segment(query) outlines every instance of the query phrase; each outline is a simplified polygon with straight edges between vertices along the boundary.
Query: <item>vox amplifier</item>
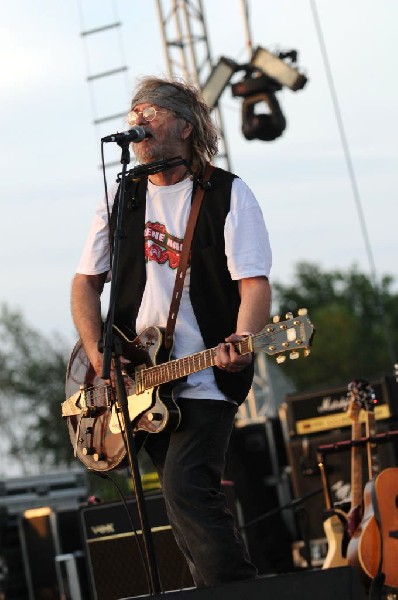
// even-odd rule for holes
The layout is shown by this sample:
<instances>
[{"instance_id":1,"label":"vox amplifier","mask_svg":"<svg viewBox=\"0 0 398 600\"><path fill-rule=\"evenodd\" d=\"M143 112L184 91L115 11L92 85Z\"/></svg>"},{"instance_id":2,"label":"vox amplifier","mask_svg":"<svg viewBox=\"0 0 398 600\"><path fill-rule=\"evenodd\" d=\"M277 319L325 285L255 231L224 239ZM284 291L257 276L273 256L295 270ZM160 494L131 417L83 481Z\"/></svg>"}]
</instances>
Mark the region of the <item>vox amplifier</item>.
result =
<instances>
[{"instance_id":1,"label":"vox amplifier","mask_svg":"<svg viewBox=\"0 0 398 600\"><path fill-rule=\"evenodd\" d=\"M135 500L130 499L126 506L120 502L112 502L81 508L81 514L83 534L85 538L86 553L94 600L117 600L121 598L148 594L148 584L146 569L141 553L144 553L141 526ZM186 561L176 543L167 516L163 497L160 493L146 494L145 504L163 591L177 590L194 586Z\"/></svg>"}]
</instances>

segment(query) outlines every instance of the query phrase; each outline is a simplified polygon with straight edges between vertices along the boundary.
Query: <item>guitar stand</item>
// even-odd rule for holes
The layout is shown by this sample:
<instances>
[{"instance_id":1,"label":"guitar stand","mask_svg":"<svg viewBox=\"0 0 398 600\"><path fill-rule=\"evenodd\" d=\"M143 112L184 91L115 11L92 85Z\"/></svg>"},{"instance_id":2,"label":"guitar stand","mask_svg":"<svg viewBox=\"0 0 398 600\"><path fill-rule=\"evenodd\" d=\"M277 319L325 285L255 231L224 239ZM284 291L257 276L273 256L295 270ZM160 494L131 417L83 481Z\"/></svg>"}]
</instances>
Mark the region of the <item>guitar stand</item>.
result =
<instances>
[{"instance_id":1,"label":"guitar stand","mask_svg":"<svg viewBox=\"0 0 398 600\"><path fill-rule=\"evenodd\" d=\"M99 348L103 353L103 367L101 377L105 380L110 380L111 364L113 360L116 382L116 391L121 410L120 414L123 434L133 486L135 492L137 509L140 518L146 561L145 569L148 577L149 594L154 595L162 592L155 552L146 510L133 432L133 425L130 421L129 415L127 394L120 359L122 352L121 340L113 332L115 305L118 286L118 278L120 247L123 236L122 225L122 219L125 196L126 168L130 160L129 141L121 141L117 144L122 148L121 158L122 170L120 178L119 196L117 222L114 239L112 266L112 275L108 313L105 322L103 339L99 341ZM129 171L129 176L134 177L146 175L162 171L186 162L180 157L174 158L138 166Z\"/></svg>"},{"instance_id":2,"label":"guitar stand","mask_svg":"<svg viewBox=\"0 0 398 600\"><path fill-rule=\"evenodd\" d=\"M281 506L271 510L250 521L239 528L240 532L252 526L285 510L292 509L296 514L303 510L302 504L312 497L322 492L322 488L318 488L308 493ZM304 543L304 558L309 568L311 568L312 564L310 542L308 532L305 527L301 527L301 532Z\"/></svg>"},{"instance_id":3,"label":"guitar stand","mask_svg":"<svg viewBox=\"0 0 398 600\"><path fill-rule=\"evenodd\" d=\"M394 430L367 437L363 437L358 440L344 440L329 444L318 445L316 452L317 459L320 470L326 504L333 508L333 503L331 499L331 494L329 482L327 475L326 455L334 453L345 451L354 447L365 447L368 443L377 444L381 444L390 442L398 438L398 430Z\"/></svg>"}]
</instances>

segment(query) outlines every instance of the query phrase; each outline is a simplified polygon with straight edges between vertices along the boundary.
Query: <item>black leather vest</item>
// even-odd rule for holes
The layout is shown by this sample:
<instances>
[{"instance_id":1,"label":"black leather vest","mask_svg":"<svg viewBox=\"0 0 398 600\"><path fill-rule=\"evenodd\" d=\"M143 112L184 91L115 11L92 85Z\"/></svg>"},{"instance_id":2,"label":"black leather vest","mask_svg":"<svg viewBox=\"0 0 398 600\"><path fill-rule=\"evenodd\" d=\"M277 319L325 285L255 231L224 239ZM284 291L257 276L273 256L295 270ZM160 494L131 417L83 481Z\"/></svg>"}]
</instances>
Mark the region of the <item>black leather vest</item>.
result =
<instances>
[{"instance_id":1,"label":"black leather vest","mask_svg":"<svg viewBox=\"0 0 398 600\"><path fill-rule=\"evenodd\" d=\"M190 299L206 348L211 348L216 346L235 330L240 301L237 281L231 279L225 254L224 233L225 220L230 208L231 187L235 175L216 167L210 179L211 189L205 193L195 229L191 247ZM146 194L146 179L139 182L127 182L126 187L123 220L123 229L119 266L119 285L115 310L115 322L126 325L135 330L135 323L145 286L146 276L144 253L144 237ZM239 404L243 402L247 396L252 382L254 369L252 364L242 372L232 374L224 372L217 367L213 368L216 381L221 391ZM115 230L118 196L116 196L112 218L112 232ZM167 325L156 323L152 325Z\"/></svg>"}]
</instances>

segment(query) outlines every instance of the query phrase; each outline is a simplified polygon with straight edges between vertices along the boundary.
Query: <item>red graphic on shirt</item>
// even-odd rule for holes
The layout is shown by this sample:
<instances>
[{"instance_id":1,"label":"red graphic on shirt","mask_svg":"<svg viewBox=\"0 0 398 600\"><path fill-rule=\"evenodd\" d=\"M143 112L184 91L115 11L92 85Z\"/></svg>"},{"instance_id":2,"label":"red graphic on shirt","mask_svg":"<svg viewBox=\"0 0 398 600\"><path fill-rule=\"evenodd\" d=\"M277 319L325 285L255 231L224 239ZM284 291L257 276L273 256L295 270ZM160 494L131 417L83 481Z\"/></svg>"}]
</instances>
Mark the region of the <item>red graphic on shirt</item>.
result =
<instances>
[{"instance_id":1,"label":"red graphic on shirt","mask_svg":"<svg viewBox=\"0 0 398 600\"><path fill-rule=\"evenodd\" d=\"M182 239L175 237L168 233L164 225L160 223L147 222L144 230L145 258L146 261L154 261L160 264L164 264L168 263L172 269L176 269L179 265L182 246Z\"/></svg>"}]
</instances>

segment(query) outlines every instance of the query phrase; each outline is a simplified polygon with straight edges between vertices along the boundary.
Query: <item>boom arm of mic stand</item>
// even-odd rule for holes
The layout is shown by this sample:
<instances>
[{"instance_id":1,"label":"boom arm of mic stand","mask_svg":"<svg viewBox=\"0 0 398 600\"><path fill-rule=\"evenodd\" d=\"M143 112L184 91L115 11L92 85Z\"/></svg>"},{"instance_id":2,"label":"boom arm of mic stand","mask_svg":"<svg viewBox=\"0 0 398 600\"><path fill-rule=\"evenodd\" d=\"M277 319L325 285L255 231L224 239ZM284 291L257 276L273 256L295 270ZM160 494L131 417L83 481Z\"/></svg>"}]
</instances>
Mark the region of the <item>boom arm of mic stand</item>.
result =
<instances>
[{"instance_id":1,"label":"boom arm of mic stand","mask_svg":"<svg viewBox=\"0 0 398 600\"><path fill-rule=\"evenodd\" d=\"M189 166L188 161L180 156L156 161L142 165L138 165L126 172L126 178L137 178L145 175L149 175L173 168L182 164ZM116 181L119 182L122 180L123 172L117 175Z\"/></svg>"}]
</instances>

